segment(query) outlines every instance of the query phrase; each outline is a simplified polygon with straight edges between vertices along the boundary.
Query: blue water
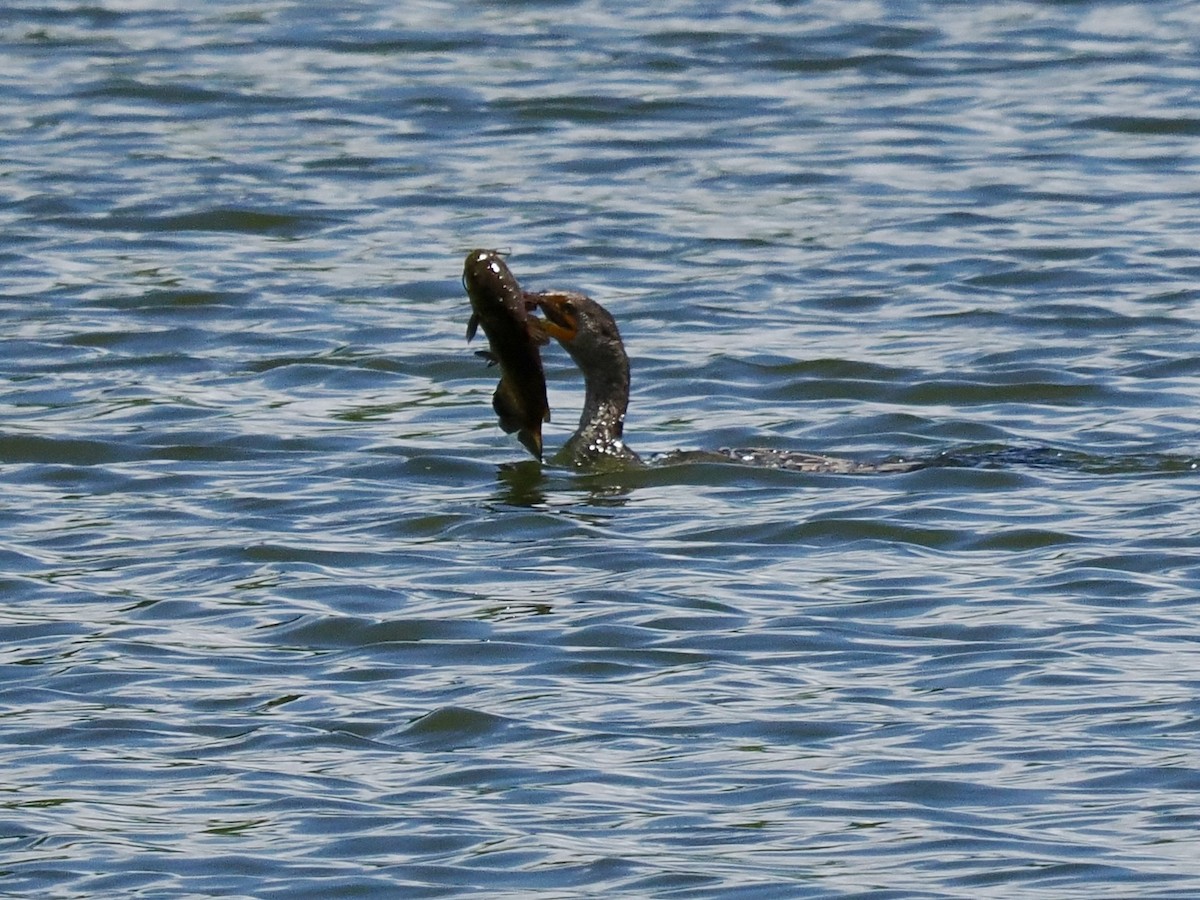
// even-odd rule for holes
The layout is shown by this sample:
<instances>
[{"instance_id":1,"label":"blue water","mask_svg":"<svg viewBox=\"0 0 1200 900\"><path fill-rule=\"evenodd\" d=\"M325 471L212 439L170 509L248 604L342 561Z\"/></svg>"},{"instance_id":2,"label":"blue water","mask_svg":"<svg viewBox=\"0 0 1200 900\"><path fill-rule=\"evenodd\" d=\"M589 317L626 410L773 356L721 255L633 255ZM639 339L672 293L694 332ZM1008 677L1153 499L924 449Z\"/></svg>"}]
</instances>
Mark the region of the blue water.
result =
<instances>
[{"instance_id":1,"label":"blue water","mask_svg":"<svg viewBox=\"0 0 1200 900\"><path fill-rule=\"evenodd\" d=\"M660 3L642 11L611 3L90 3L44 0L0 12L0 413L0 896L45 897L1177 898L1200 895L1200 153L1200 7L1190 3ZM586 289L618 317L633 362L634 394L625 436L640 453L743 445L953 462L904 475L807 475L707 463L598 475L539 465L496 427L489 400L496 380L467 347L461 260L471 247L502 247L526 287ZM547 348L551 451L570 435L582 398L579 375L556 347Z\"/></svg>"}]
</instances>

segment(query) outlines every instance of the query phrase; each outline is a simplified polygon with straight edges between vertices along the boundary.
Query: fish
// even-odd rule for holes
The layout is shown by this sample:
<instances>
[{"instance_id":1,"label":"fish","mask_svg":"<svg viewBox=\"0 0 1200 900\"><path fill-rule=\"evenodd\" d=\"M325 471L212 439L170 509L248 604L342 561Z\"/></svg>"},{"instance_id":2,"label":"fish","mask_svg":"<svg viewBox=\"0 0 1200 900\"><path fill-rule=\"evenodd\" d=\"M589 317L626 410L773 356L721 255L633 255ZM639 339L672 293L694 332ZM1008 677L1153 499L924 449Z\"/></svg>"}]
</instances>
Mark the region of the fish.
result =
<instances>
[{"instance_id":1,"label":"fish","mask_svg":"<svg viewBox=\"0 0 1200 900\"><path fill-rule=\"evenodd\" d=\"M542 424L551 418L544 373L539 348L550 341L540 318L530 315L538 302L523 290L498 251L478 249L469 252L465 260L462 280L472 308L465 337L470 343L481 326L489 344L489 350L476 353L500 368L500 381L494 393L492 404L503 432L516 435L521 444L541 461L543 454Z\"/></svg>"}]
</instances>

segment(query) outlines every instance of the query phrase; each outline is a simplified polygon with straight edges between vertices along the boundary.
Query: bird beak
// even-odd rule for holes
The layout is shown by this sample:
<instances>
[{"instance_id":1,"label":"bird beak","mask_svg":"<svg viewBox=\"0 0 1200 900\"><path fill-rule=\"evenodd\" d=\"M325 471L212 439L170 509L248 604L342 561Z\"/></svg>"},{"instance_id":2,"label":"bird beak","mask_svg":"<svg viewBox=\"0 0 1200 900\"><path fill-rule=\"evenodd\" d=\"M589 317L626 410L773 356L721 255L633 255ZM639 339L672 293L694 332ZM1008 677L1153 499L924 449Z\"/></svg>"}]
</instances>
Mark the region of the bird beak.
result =
<instances>
[{"instance_id":1,"label":"bird beak","mask_svg":"<svg viewBox=\"0 0 1200 900\"><path fill-rule=\"evenodd\" d=\"M574 340L578 333L578 322L575 315L568 311L570 294L548 291L526 294L527 299L535 300L545 316L543 324L545 332L562 343L568 343Z\"/></svg>"}]
</instances>

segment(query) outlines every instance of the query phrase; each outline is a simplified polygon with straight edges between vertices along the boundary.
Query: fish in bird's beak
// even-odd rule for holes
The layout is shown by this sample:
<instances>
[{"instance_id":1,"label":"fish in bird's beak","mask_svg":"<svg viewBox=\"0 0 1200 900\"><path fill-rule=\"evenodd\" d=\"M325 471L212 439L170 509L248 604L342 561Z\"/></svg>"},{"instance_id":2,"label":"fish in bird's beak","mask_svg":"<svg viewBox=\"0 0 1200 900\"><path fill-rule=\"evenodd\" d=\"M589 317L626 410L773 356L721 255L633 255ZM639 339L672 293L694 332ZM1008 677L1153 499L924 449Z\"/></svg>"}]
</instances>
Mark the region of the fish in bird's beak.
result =
<instances>
[{"instance_id":1,"label":"fish in bird's beak","mask_svg":"<svg viewBox=\"0 0 1200 900\"><path fill-rule=\"evenodd\" d=\"M577 337L579 327L577 301L582 295L567 291L546 291L542 292L526 292L525 297L539 306L546 317L542 325L544 333L567 345Z\"/></svg>"},{"instance_id":2,"label":"fish in bird's beak","mask_svg":"<svg viewBox=\"0 0 1200 900\"><path fill-rule=\"evenodd\" d=\"M462 281L473 309L465 334L469 343L481 326L488 340L489 349L478 353L500 368L500 380L493 397L493 407L505 433L516 433L522 444L538 459L542 458L542 423L550 420L544 373L538 348L549 341L542 320L528 314L537 304L529 299L499 253L491 250L473 250L466 256Z\"/></svg>"}]
</instances>

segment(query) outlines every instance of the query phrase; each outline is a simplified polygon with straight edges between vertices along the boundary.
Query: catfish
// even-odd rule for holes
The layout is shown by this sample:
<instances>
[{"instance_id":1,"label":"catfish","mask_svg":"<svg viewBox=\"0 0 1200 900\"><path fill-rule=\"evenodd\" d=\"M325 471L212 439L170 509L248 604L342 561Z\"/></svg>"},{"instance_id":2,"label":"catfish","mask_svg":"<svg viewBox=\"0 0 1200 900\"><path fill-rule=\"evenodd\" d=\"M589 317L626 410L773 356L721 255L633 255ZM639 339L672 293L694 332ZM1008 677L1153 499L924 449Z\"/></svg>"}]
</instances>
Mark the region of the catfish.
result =
<instances>
[{"instance_id":1,"label":"catfish","mask_svg":"<svg viewBox=\"0 0 1200 900\"><path fill-rule=\"evenodd\" d=\"M500 381L493 395L493 407L503 431L510 434L515 432L520 442L540 461L543 455L542 424L551 420L545 378L539 348L550 341L540 318L529 314L538 304L534 297L525 293L498 251L478 249L467 254L463 274L463 284L471 303L472 313L467 326L466 339L470 343L481 326L489 344L489 350L476 353L500 369Z\"/></svg>"}]
</instances>

